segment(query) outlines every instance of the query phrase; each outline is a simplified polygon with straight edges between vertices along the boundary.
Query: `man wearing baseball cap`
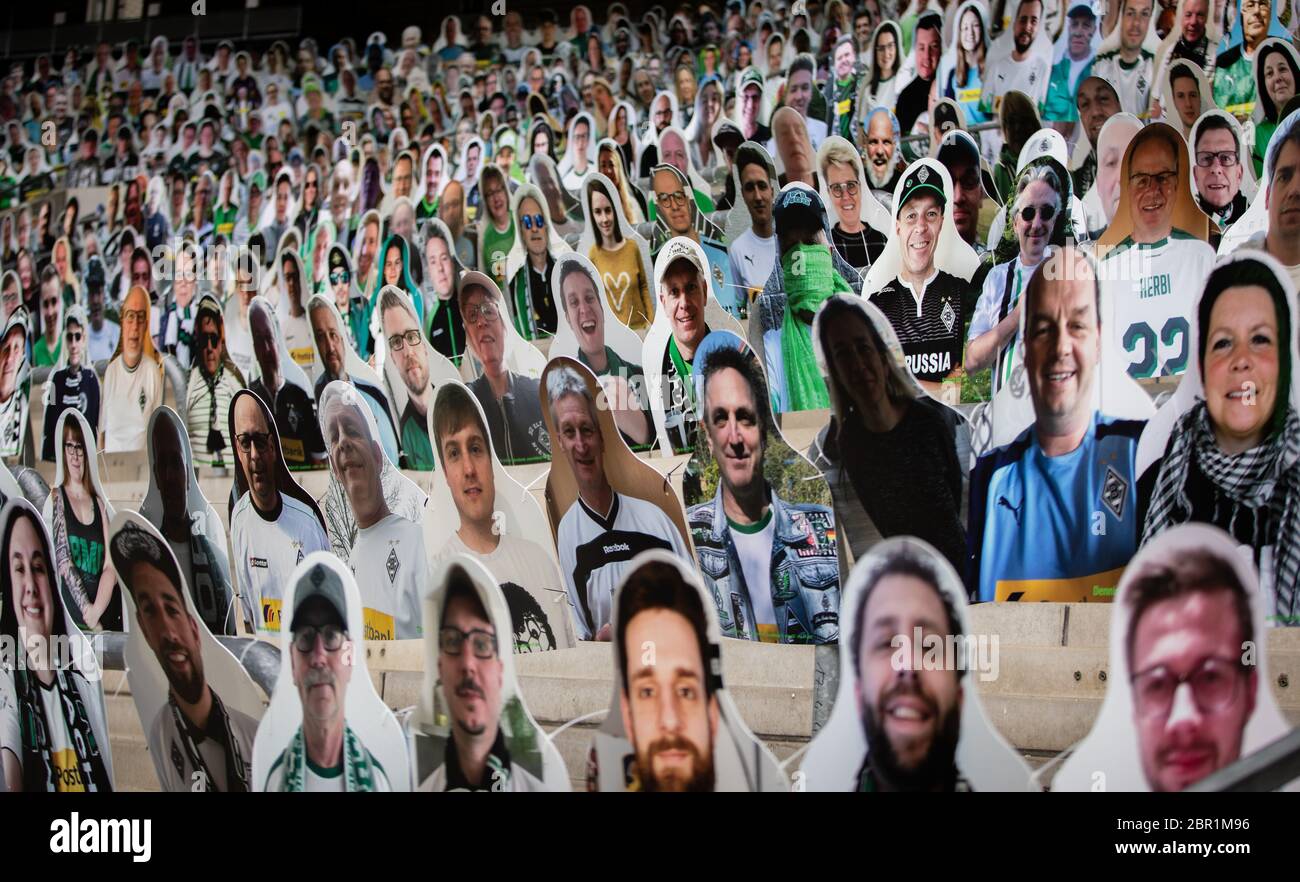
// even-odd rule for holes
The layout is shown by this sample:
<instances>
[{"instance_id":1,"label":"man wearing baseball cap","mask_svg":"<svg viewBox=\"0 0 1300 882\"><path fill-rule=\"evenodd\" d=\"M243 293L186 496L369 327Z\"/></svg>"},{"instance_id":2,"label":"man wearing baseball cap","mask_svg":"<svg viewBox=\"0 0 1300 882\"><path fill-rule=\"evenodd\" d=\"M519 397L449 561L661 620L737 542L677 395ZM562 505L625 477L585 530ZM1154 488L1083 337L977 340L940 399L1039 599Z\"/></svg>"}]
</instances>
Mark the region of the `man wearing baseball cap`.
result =
<instances>
[{"instance_id":1,"label":"man wearing baseball cap","mask_svg":"<svg viewBox=\"0 0 1300 882\"><path fill-rule=\"evenodd\" d=\"M961 363L963 339L963 299L969 283L938 268L934 262L948 205L939 171L928 161L922 161L909 169L903 180L895 213L895 242L899 252L899 275L874 294L871 299L890 321L897 333L911 371L927 390L937 394L939 385Z\"/></svg>"},{"instance_id":2,"label":"man wearing baseball cap","mask_svg":"<svg viewBox=\"0 0 1300 882\"><path fill-rule=\"evenodd\" d=\"M299 573L296 584L292 586L293 610L289 625L292 634L289 647L292 678L302 705L302 723L288 745L271 766L263 790L270 792L384 792L392 790L385 770L346 723L346 698L356 650L348 623L344 573L317 561Z\"/></svg>"},{"instance_id":3,"label":"man wearing baseball cap","mask_svg":"<svg viewBox=\"0 0 1300 882\"><path fill-rule=\"evenodd\" d=\"M708 295L708 279L707 268L697 245L684 237L675 237L666 243L656 261L656 277L660 309L665 311L670 323L671 333L665 348L661 367L664 386L664 397L668 429L674 451L683 452L694 450L696 425L692 368L696 350L710 330L704 318Z\"/></svg>"},{"instance_id":4,"label":"man wearing baseball cap","mask_svg":"<svg viewBox=\"0 0 1300 882\"><path fill-rule=\"evenodd\" d=\"M771 140L771 131L761 120L764 82L762 73L756 67L749 67L742 74L739 82L736 114L744 140L764 144Z\"/></svg>"}]
</instances>

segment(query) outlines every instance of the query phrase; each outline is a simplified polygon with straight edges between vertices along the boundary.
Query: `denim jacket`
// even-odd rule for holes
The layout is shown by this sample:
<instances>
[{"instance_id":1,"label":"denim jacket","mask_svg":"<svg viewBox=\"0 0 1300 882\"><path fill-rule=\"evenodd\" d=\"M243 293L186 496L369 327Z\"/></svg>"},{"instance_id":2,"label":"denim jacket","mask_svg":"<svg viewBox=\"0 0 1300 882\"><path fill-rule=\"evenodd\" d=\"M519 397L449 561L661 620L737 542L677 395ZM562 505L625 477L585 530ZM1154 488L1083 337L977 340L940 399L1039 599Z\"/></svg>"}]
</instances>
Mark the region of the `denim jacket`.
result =
<instances>
[{"instance_id":1,"label":"denim jacket","mask_svg":"<svg viewBox=\"0 0 1300 882\"><path fill-rule=\"evenodd\" d=\"M835 643L839 639L840 576L835 522L831 508L815 504L787 504L771 493L771 503L774 526L770 573L770 587L780 643ZM713 500L693 506L687 514L703 577L714 599L723 636L752 640L759 640L748 589L723 508L721 484Z\"/></svg>"}]
</instances>

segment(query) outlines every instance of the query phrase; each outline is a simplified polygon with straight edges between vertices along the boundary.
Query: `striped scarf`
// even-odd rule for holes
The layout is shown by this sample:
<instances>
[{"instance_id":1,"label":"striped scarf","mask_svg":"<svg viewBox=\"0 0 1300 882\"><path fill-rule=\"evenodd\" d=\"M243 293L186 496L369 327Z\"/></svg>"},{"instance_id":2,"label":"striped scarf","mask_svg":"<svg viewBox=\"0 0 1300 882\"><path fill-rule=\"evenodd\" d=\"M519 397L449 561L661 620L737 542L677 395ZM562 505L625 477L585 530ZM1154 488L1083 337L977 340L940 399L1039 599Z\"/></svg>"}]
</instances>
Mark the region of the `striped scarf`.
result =
<instances>
[{"instance_id":1,"label":"striped scarf","mask_svg":"<svg viewBox=\"0 0 1300 882\"><path fill-rule=\"evenodd\" d=\"M1217 497L1231 509L1226 529L1233 535L1237 517L1243 508L1255 512L1255 534L1251 542L1258 566L1260 550L1270 545L1274 546L1273 615L1294 621L1300 610L1298 583L1300 579L1300 466L1300 416L1288 405L1283 430L1255 448L1236 455L1223 454L1214 436L1206 404L1202 399L1179 419L1171 435L1171 443L1159 471L1142 538L1144 544L1166 529L1191 519L1191 504L1185 487L1193 463L1215 487Z\"/></svg>"},{"instance_id":2,"label":"striped scarf","mask_svg":"<svg viewBox=\"0 0 1300 882\"><path fill-rule=\"evenodd\" d=\"M349 727L345 726L342 753L344 772L345 792L369 792L375 790L375 778L370 755ZM286 792L303 792L305 787L306 753L304 736L300 726L287 750L286 764L282 790Z\"/></svg>"}]
</instances>

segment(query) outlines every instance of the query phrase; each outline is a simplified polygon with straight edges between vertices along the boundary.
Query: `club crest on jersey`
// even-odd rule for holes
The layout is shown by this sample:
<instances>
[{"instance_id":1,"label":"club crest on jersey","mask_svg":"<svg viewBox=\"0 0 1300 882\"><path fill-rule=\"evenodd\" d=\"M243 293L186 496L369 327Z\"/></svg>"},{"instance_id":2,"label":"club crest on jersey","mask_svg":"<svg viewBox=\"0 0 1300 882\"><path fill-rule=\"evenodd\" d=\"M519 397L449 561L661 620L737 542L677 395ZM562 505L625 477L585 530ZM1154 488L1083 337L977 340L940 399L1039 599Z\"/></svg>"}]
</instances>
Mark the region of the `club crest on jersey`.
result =
<instances>
[{"instance_id":1,"label":"club crest on jersey","mask_svg":"<svg viewBox=\"0 0 1300 882\"><path fill-rule=\"evenodd\" d=\"M1124 512L1128 487L1128 481L1121 476L1113 467L1107 466L1101 494L1101 500L1117 520L1122 520Z\"/></svg>"},{"instance_id":2,"label":"club crest on jersey","mask_svg":"<svg viewBox=\"0 0 1300 882\"><path fill-rule=\"evenodd\" d=\"M1022 361L1012 368L1009 382L1011 394L1014 398L1019 399L1024 398L1027 393L1026 371Z\"/></svg>"},{"instance_id":3,"label":"club crest on jersey","mask_svg":"<svg viewBox=\"0 0 1300 882\"><path fill-rule=\"evenodd\" d=\"M145 410L147 401L145 393L142 389L138 398L138 406L142 414Z\"/></svg>"},{"instance_id":4,"label":"club crest on jersey","mask_svg":"<svg viewBox=\"0 0 1300 882\"><path fill-rule=\"evenodd\" d=\"M395 550L395 548L392 548L386 562L386 568L391 583L395 582L396 576L400 567L400 562Z\"/></svg>"},{"instance_id":5,"label":"club crest on jersey","mask_svg":"<svg viewBox=\"0 0 1300 882\"><path fill-rule=\"evenodd\" d=\"M951 305L950 301L945 300L943 308L940 314L940 318L948 332L951 332L956 320L956 314Z\"/></svg>"}]
</instances>

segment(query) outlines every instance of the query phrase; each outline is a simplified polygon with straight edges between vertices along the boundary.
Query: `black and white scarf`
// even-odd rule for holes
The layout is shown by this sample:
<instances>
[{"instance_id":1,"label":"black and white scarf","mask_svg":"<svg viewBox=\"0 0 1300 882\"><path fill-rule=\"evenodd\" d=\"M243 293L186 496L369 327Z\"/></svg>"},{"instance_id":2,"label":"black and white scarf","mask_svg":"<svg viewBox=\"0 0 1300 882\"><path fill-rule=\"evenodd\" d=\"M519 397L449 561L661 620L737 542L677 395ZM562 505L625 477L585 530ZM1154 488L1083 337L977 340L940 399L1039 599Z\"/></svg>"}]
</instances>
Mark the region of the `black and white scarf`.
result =
<instances>
[{"instance_id":1,"label":"black and white scarf","mask_svg":"<svg viewBox=\"0 0 1300 882\"><path fill-rule=\"evenodd\" d=\"M178 736L184 748L191 769L202 773L205 792L248 792L248 778L251 770L244 758L237 739L231 727L229 715L217 694L210 690L212 705L209 718L208 732L201 732L191 725L180 711L173 695L169 694L168 704ZM227 778L223 788L219 788L201 755L192 735L197 732L202 738L216 738L223 741L222 746L225 756Z\"/></svg>"},{"instance_id":2,"label":"black and white scarf","mask_svg":"<svg viewBox=\"0 0 1300 882\"><path fill-rule=\"evenodd\" d=\"M1292 622L1300 611L1298 583L1300 579L1300 464L1300 415L1288 404L1283 430L1255 448L1236 455L1224 454L1217 444L1204 400L1200 400L1177 420L1154 489L1142 537L1143 544L1170 527L1191 519L1191 504L1185 487L1193 463L1215 487L1217 497L1230 509L1227 531L1233 534L1236 517L1243 508L1256 511L1253 542L1257 566L1262 548L1274 546L1273 611L1276 616Z\"/></svg>"},{"instance_id":3,"label":"black and white scarf","mask_svg":"<svg viewBox=\"0 0 1300 882\"><path fill-rule=\"evenodd\" d=\"M87 712L79 683L87 682L74 670L58 670L55 674L55 683L62 717L56 720L47 719L41 693L42 687L35 671L21 668L13 673L20 711L25 790L52 792L58 790L59 771L54 762L54 726L64 726L74 749L81 784L85 791L111 792L113 787L92 722Z\"/></svg>"}]
</instances>

